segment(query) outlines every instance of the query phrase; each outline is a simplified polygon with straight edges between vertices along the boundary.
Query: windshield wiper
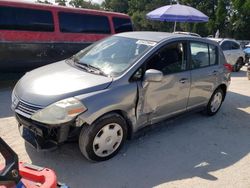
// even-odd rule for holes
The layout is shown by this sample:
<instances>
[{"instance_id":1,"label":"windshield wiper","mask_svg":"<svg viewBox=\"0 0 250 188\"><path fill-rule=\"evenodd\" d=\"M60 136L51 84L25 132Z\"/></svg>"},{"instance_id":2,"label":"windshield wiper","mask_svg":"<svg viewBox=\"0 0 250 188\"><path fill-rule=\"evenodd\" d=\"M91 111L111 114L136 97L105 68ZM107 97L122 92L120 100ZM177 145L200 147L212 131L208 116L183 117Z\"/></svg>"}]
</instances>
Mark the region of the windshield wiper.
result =
<instances>
[{"instance_id":1,"label":"windshield wiper","mask_svg":"<svg viewBox=\"0 0 250 188\"><path fill-rule=\"evenodd\" d=\"M103 71L99 68L89 64L81 62L76 56L77 55L73 55L73 56L68 59L71 59L74 63L74 65L85 70L89 72L93 72L98 74L101 75L108 77L110 75L108 75Z\"/></svg>"},{"instance_id":2,"label":"windshield wiper","mask_svg":"<svg viewBox=\"0 0 250 188\"><path fill-rule=\"evenodd\" d=\"M97 71L98 71L98 73L104 76L108 76L106 73L99 68L91 65L90 64L86 64L87 66L93 70L93 69Z\"/></svg>"},{"instance_id":3,"label":"windshield wiper","mask_svg":"<svg viewBox=\"0 0 250 188\"><path fill-rule=\"evenodd\" d=\"M90 65L86 63L81 62L77 59L74 57L73 56L73 61L76 66L84 69L85 70L89 72L93 72L98 74L100 75L107 76L105 77L109 76L100 69L100 68Z\"/></svg>"}]
</instances>

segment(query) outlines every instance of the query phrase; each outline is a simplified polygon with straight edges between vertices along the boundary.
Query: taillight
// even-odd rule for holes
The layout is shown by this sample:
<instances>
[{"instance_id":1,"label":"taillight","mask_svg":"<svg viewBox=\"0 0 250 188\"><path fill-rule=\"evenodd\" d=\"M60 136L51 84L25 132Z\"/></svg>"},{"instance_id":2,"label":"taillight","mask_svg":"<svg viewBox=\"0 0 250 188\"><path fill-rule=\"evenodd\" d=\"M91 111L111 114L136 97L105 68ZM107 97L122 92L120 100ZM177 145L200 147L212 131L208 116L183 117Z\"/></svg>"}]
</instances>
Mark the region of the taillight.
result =
<instances>
[{"instance_id":1,"label":"taillight","mask_svg":"<svg viewBox=\"0 0 250 188\"><path fill-rule=\"evenodd\" d=\"M225 63L224 66L228 71L232 72L233 70L233 66L231 64Z\"/></svg>"}]
</instances>

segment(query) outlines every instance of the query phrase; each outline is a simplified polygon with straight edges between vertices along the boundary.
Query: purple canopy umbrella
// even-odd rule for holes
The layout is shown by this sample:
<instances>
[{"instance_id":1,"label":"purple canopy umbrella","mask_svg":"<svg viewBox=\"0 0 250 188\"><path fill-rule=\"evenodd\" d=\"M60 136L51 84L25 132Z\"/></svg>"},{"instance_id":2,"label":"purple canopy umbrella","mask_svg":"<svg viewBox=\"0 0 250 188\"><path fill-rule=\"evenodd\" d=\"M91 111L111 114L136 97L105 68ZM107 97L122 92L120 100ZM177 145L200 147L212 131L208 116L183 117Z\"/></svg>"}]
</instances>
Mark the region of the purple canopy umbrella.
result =
<instances>
[{"instance_id":1,"label":"purple canopy umbrella","mask_svg":"<svg viewBox=\"0 0 250 188\"><path fill-rule=\"evenodd\" d=\"M169 5L158 8L152 11L147 14L147 18L152 20L165 21L175 22L174 30L175 32L176 26L176 22L208 22L208 16L207 16L198 10L192 7L184 5L180 5L178 2L177 4Z\"/></svg>"}]
</instances>

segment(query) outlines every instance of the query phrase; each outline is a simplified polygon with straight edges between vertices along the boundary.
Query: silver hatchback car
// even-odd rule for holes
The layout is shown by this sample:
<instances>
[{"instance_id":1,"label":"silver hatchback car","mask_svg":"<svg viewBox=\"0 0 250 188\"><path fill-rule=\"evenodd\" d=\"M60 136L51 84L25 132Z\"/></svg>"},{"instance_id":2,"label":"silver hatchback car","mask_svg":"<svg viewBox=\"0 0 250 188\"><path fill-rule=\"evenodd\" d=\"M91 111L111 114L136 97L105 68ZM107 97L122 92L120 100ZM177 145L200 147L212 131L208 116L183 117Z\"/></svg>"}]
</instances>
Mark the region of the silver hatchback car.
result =
<instances>
[{"instance_id":1,"label":"silver hatchback car","mask_svg":"<svg viewBox=\"0 0 250 188\"><path fill-rule=\"evenodd\" d=\"M130 32L115 35L91 45L69 59L42 67L27 73L17 82L12 95L12 108L15 113L21 135L29 143L39 150L51 149L68 140L78 139L81 152L88 160L101 161L109 159L118 153L126 138L131 138L135 132L144 127L181 113L196 109L205 110L208 115L213 115L217 113L225 97L230 81L230 67L226 62L222 51L217 43L206 39L179 34L155 32Z\"/></svg>"}]
</instances>

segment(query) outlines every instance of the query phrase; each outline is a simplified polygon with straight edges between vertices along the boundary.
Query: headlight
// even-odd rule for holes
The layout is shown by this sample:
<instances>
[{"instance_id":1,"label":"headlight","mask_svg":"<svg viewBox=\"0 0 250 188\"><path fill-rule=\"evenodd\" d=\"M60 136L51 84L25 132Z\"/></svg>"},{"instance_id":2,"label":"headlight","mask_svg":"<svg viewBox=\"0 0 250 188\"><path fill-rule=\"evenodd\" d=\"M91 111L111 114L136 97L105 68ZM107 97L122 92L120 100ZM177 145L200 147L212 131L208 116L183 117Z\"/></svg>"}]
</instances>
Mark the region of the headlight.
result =
<instances>
[{"instance_id":1,"label":"headlight","mask_svg":"<svg viewBox=\"0 0 250 188\"><path fill-rule=\"evenodd\" d=\"M75 117L81 113L86 111L87 109L81 102L74 98L69 98L57 102L35 113L31 118L33 120L47 124L59 124L68 122L75 118Z\"/></svg>"}]
</instances>

